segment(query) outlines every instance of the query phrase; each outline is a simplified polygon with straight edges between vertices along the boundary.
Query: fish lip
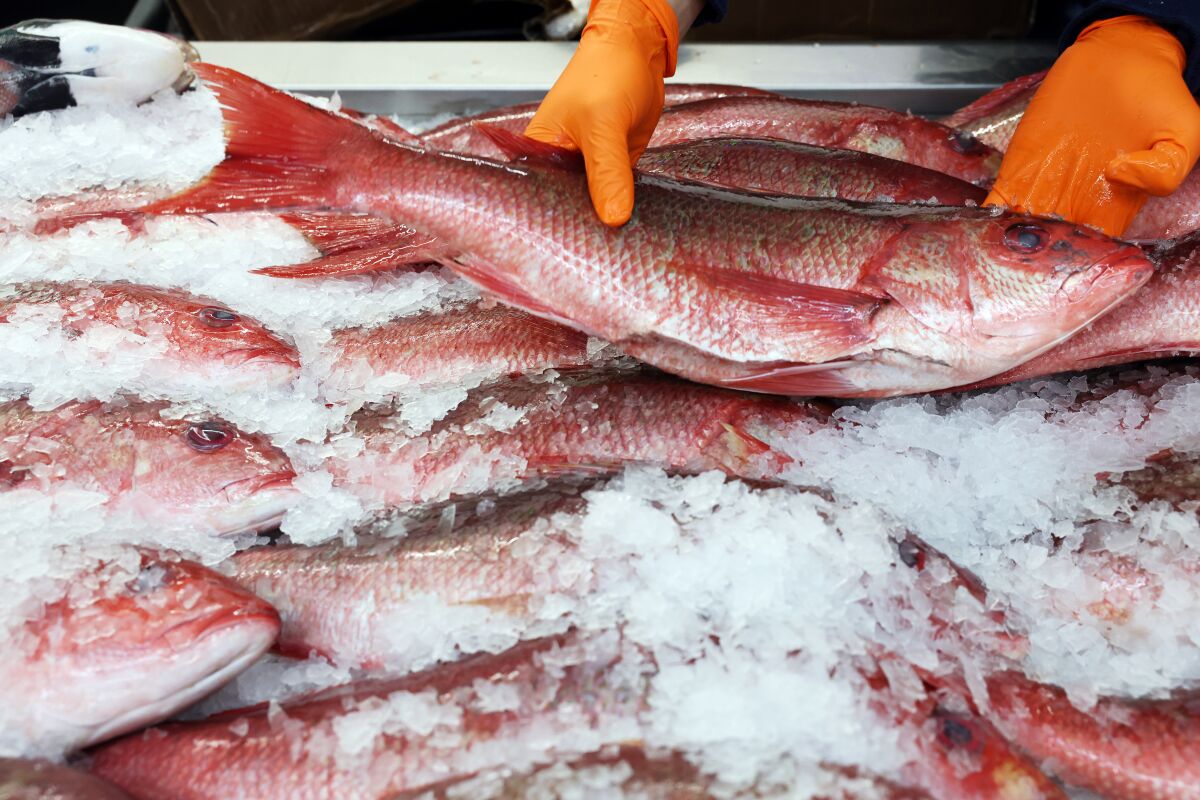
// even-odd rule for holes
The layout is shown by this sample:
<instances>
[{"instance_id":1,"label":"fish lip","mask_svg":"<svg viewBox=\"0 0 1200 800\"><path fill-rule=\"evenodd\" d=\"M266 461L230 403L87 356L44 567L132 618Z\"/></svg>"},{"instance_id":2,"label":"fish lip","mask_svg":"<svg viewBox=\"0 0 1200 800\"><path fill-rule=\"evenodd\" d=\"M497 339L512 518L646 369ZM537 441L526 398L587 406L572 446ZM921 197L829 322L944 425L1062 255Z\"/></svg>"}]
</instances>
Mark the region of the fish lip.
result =
<instances>
[{"instance_id":1,"label":"fish lip","mask_svg":"<svg viewBox=\"0 0 1200 800\"><path fill-rule=\"evenodd\" d=\"M232 481L221 488L218 493L225 495L227 500L233 501L232 493L238 493L243 497L247 497L262 491L280 486L289 486L298 475L293 469L287 468L263 475L257 475Z\"/></svg>"},{"instance_id":2,"label":"fish lip","mask_svg":"<svg viewBox=\"0 0 1200 800\"><path fill-rule=\"evenodd\" d=\"M1139 249L1127 247L1123 247L1108 256L1098 259L1085 269L1068 274L1061 283L1058 292L1066 297L1068 303L1074 304L1085 300L1097 286L1114 285L1129 285L1132 291L1146 282L1155 271L1155 267Z\"/></svg>"},{"instance_id":3,"label":"fish lip","mask_svg":"<svg viewBox=\"0 0 1200 800\"><path fill-rule=\"evenodd\" d=\"M247 591L248 600L245 606L227 607L218 613L211 614L199 619L194 619L179 623L164 631L159 638L169 641L173 633L187 629L188 639L194 641L216 633L232 625L247 622L266 622L277 629L282 623L277 609L257 596Z\"/></svg>"},{"instance_id":4,"label":"fish lip","mask_svg":"<svg viewBox=\"0 0 1200 800\"><path fill-rule=\"evenodd\" d=\"M264 346L234 349L227 351L223 356L223 360L239 366L254 362L262 364L280 364L298 370L301 366L298 356L286 350Z\"/></svg>"}]
</instances>

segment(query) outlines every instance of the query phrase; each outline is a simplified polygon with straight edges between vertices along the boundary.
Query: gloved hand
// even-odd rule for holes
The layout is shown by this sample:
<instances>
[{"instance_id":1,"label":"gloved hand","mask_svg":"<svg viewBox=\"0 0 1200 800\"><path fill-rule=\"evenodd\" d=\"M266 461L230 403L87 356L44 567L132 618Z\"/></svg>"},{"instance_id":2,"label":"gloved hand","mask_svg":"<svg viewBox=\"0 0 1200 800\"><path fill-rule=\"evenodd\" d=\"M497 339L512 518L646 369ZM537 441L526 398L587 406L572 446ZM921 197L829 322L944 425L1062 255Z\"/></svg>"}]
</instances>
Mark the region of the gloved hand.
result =
<instances>
[{"instance_id":1,"label":"gloved hand","mask_svg":"<svg viewBox=\"0 0 1200 800\"><path fill-rule=\"evenodd\" d=\"M632 213L634 198L632 167L645 149L662 112L664 96L663 78L674 74L679 38L677 17L666 0L593 0L588 19L575 54L540 106L524 134L539 141L580 150L584 157L592 202L602 220L610 226L624 225Z\"/></svg>"},{"instance_id":2,"label":"gloved hand","mask_svg":"<svg viewBox=\"0 0 1200 800\"><path fill-rule=\"evenodd\" d=\"M1123 233L1149 195L1169 195L1185 179L1200 155L1200 109L1181 76L1185 63L1185 49L1172 34L1142 17L1122 16L1096 22L1085 29L1073 45L1063 52L1029 105L1007 151L996 184L984 203L1005 206L1039 215L1054 215L1100 228L1112 236Z\"/></svg>"}]
</instances>

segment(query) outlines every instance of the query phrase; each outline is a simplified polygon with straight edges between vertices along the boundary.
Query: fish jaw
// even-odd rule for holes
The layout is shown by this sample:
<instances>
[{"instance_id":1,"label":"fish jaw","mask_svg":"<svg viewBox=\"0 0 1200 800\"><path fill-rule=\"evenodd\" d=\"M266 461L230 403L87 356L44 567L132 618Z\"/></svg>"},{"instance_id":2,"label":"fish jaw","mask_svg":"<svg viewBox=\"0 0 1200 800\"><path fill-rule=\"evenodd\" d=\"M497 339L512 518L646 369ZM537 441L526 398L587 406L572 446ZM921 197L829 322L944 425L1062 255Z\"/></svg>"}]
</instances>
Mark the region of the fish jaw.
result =
<instances>
[{"instance_id":1,"label":"fish jaw","mask_svg":"<svg viewBox=\"0 0 1200 800\"><path fill-rule=\"evenodd\" d=\"M221 359L223 363L207 371L209 380L230 391L241 391L253 388L283 388L291 385L300 376L300 360L291 353L272 348L263 347L228 351Z\"/></svg>"},{"instance_id":2,"label":"fish jaw","mask_svg":"<svg viewBox=\"0 0 1200 800\"><path fill-rule=\"evenodd\" d=\"M80 746L86 747L147 726L168 718L223 686L247 668L269 650L279 634L280 625L278 615L271 609L269 614L265 612L246 614L231 613L223 620L209 620L209 628L191 648L187 658L174 660L162 669L149 671L139 681L145 694L144 702L131 707L125 712L93 728Z\"/></svg>"},{"instance_id":3,"label":"fish jaw","mask_svg":"<svg viewBox=\"0 0 1200 800\"><path fill-rule=\"evenodd\" d=\"M236 481L222 488L218 504L207 516L207 520L212 529L223 535L260 531L275 526L296 502L301 494L291 485L297 474L290 469Z\"/></svg>"}]
</instances>

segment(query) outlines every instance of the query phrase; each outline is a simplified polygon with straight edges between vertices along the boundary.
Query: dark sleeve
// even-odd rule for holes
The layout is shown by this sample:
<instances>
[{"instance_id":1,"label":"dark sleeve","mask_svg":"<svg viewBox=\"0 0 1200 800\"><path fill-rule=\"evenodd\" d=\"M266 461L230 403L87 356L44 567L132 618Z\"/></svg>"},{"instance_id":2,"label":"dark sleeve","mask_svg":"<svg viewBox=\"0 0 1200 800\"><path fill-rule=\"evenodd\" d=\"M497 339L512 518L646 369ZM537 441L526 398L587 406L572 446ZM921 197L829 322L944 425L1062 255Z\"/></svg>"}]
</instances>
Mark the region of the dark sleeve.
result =
<instances>
[{"instance_id":1,"label":"dark sleeve","mask_svg":"<svg viewBox=\"0 0 1200 800\"><path fill-rule=\"evenodd\" d=\"M1173 33L1183 45L1187 54L1184 76L1193 93L1200 93L1200 0L1092 0L1071 22L1065 30L1060 45L1064 48L1070 45L1084 28L1096 21L1122 15L1137 15L1150 19Z\"/></svg>"},{"instance_id":2,"label":"dark sleeve","mask_svg":"<svg viewBox=\"0 0 1200 800\"><path fill-rule=\"evenodd\" d=\"M728 0L706 0L705 8L700 13L695 23L697 25L715 22L719 22L725 17L727 10Z\"/></svg>"}]
</instances>

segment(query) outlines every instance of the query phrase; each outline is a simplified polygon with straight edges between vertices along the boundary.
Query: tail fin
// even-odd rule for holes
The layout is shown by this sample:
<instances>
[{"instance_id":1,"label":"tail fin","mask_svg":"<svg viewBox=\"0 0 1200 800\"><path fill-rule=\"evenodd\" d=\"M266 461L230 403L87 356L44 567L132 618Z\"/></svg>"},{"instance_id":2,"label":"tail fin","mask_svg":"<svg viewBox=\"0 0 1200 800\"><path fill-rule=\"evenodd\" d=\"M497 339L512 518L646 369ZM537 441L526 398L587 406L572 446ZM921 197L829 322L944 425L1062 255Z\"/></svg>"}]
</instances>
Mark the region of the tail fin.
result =
<instances>
[{"instance_id":1,"label":"tail fin","mask_svg":"<svg viewBox=\"0 0 1200 800\"><path fill-rule=\"evenodd\" d=\"M293 207L336 206L336 178L340 177L337 162L348 155L388 141L380 134L339 115L315 107L235 71L207 63L196 63L192 67L205 86L217 96L225 123L226 157L201 183L183 193L149 205L142 209L153 213L206 213L217 211Z\"/></svg>"}]
</instances>

